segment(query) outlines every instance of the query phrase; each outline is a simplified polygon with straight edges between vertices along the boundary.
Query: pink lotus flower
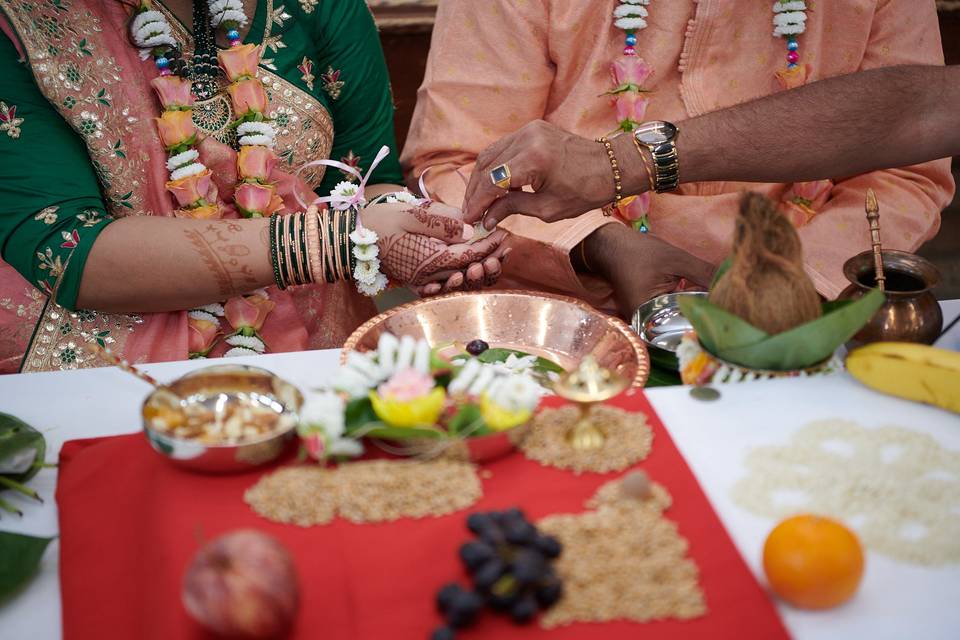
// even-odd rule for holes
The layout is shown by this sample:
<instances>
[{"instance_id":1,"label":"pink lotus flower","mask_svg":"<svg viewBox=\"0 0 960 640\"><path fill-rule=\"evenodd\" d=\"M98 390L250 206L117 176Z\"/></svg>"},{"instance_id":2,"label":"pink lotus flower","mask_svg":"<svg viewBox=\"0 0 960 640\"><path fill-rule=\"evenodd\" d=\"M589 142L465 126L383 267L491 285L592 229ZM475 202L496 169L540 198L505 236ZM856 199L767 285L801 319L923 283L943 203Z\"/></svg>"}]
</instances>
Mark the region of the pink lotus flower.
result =
<instances>
[{"instance_id":1,"label":"pink lotus flower","mask_svg":"<svg viewBox=\"0 0 960 640\"><path fill-rule=\"evenodd\" d=\"M380 385L377 391L382 398L403 402L408 402L428 395L435 386L434 379L429 375L412 368L408 368L397 372L386 382Z\"/></svg>"},{"instance_id":2,"label":"pink lotus flower","mask_svg":"<svg viewBox=\"0 0 960 640\"><path fill-rule=\"evenodd\" d=\"M242 183L235 189L234 200L238 208L245 217L260 217L268 215L273 212L276 198L276 188L271 185L263 185L256 183Z\"/></svg>"},{"instance_id":3,"label":"pink lotus flower","mask_svg":"<svg viewBox=\"0 0 960 640\"><path fill-rule=\"evenodd\" d=\"M649 101L642 94L632 91L627 91L616 95L615 101L616 105L617 118L622 129L629 131L644 121L645 112Z\"/></svg>"},{"instance_id":4,"label":"pink lotus flower","mask_svg":"<svg viewBox=\"0 0 960 640\"><path fill-rule=\"evenodd\" d=\"M211 202L216 200L216 188L213 184L211 171L207 169L200 173L184 177L177 180L167 182L166 187L174 196L181 207L187 207L198 204L203 204L199 201Z\"/></svg>"},{"instance_id":5,"label":"pink lotus flower","mask_svg":"<svg viewBox=\"0 0 960 640\"><path fill-rule=\"evenodd\" d=\"M256 145L246 145L241 147L237 160L238 171L241 178L261 182L267 182L278 160L276 154L267 147Z\"/></svg>"},{"instance_id":6,"label":"pink lotus flower","mask_svg":"<svg viewBox=\"0 0 960 640\"><path fill-rule=\"evenodd\" d=\"M224 315L226 319L234 329L246 335L252 335L261 329L267 317L276 305L263 294L256 293L251 295L232 298L224 305Z\"/></svg>"},{"instance_id":7,"label":"pink lotus flower","mask_svg":"<svg viewBox=\"0 0 960 640\"><path fill-rule=\"evenodd\" d=\"M252 44L246 44L219 51L218 56L220 65L228 79L232 82L243 79L255 77L262 54L261 46Z\"/></svg>"},{"instance_id":8,"label":"pink lotus flower","mask_svg":"<svg viewBox=\"0 0 960 640\"><path fill-rule=\"evenodd\" d=\"M197 132L192 121L192 109L173 111L165 111L160 118L155 118L161 140L168 150L188 142Z\"/></svg>"},{"instance_id":9,"label":"pink lotus flower","mask_svg":"<svg viewBox=\"0 0 960 640\"><path fill-rule=\"evenodd\" d=\"M228 90L233 103L235 112L241 116L252 112L259 113L263 113L267 107L268 99L262 84L256 78L250 78L235 82L229 85Z\"/></svg>"},{"instance_id":10,"label":"pink lotus flower","mask_svg":"<svg viewBox=\"0 0 960 640\"><path fill-rule=\"evenodd\" d=\"M641 88L653 73L653 68L638 56L622 56L611 64L611 75L614 82L618 88L630 85L635 88Z\"/></svg>"},{"instance_id":11,"label":"pink lotus flower","mask_svg":"<svg viewBox=\"0 0 960 640\"><path fill-rule=\"evenodd\" d=\"M201 356L205 357L210 351L215 343L220 332L218 324L205 319L195 318L188 318L188 350L191 356Z\"/></svg>"},{"instance_id":12,"label":"pink lotus flower","mask_svg":"<svg viewBox=\"0 0 960 640\"><path fill-rule=\"evenodd\" d=\"M622 200L620 206L616 209L616 213L623 219L628 222L632 222L640 220L649 213L651 196L649 192L645 192L638 196L630 196Z\"/></svg>"},{"instance_id":13,"label":"pink lotus flower","mask_svg":"<svg viewBox=\"0 0 960 640\"><path fill-rule=\"evenodd\" d=\"M194 100L191 90L191 83L188 81L175 75L170 75L166 76L159 76L150 82L156 92L161 103L164 109L174 109L178 107L190 107L194 104Z\"/></svg>"}]
</instances>

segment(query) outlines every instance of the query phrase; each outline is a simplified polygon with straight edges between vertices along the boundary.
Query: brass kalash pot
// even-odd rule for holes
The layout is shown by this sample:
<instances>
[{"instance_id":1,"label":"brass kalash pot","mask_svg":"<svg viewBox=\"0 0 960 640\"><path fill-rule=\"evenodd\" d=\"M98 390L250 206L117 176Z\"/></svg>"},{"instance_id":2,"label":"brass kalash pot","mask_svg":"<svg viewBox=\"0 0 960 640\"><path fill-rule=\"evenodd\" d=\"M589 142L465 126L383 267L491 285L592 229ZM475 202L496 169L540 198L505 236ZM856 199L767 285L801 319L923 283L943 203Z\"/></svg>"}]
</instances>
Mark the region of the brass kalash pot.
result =
<instances>
[{"instance_id":1,"label":"brass kalash pot","mask_svg":"<svg viewBox=\"0 0 960 640\"><path fill-rule=\"evenodd\" d=\"M937 339L942 328L943 319L940 305L931 290L939 283L940 275L935 266L926 259L911 253L892 250L882 250L882 256L886 301L867 324L847 343L850 348L877 341L901 341L931 344ZM877 285L873 251L866 251L849 259L844 265L844 274L851 283L840 295L838 299L858 299Z\"/></svg>"}]
</instances>

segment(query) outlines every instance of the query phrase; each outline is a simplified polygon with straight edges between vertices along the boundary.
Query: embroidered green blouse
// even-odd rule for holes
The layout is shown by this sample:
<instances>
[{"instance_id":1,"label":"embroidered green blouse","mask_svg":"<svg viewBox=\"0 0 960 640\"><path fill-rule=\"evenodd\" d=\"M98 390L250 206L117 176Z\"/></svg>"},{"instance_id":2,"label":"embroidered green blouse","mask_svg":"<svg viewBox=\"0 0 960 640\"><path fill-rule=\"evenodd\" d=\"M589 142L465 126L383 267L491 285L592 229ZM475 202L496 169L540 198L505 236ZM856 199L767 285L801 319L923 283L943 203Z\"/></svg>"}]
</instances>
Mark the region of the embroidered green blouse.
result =
<instances>
[{"instance_id":1,"label":"embroidered green blouse","mask_svg":"<svg viewBox=\"0 0 960 640\"><path fill-rule=\"evenodd\" d=\"M49 293L58 283L57 302L72 310L75 305L83 268L96 237L111 221L97 174L82 138L46 99L11 41L0 33L0 165L0 257L33 284ZM246 41L265 44L263 66L323 103L334 121L334 135L330 158L354 165L364 174L381 145L389 145L392 152L373 173L370 183L402 183L402 175L398 161L393 125L393 107L389 79L374 21L364 0L307 0L282 2L259 0ZM347 176L329 167L316 191L324 195ZM80 131L86 135L96 135L97 120L89 120L91 131ZM293 161L281 153L281 161Z\"/></svg>"}]
</instances>

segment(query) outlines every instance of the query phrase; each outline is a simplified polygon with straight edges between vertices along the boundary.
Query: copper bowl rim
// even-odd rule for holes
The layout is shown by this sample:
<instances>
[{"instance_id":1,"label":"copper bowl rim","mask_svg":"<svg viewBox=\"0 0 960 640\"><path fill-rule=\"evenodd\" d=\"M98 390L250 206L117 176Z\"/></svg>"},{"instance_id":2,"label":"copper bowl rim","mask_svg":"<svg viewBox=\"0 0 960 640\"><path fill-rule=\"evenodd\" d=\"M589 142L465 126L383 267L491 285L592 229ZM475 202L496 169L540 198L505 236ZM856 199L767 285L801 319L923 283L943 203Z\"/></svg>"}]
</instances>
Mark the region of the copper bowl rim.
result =
<instances>
[{"instance_id":1,"label":"copper bowl rim","mask_svg":"<svg viewBox=\"0 0 960 640\"><path fill-rule=\"evenodd\" d=\"M360 341L373 327L396 314L434 301L491 294L520 296L530 298L543 298L565 303L575 306L586 312L603 315L606 321L625 337L632 347L637 358L637 371L629 388L642 388L648 380L650 373L650 365L648 351L642 339L620 318L608 315L579 299L573 297L543 292L534 292L518 289L505 289L487 292L467 291L457 292L416 300L388 309L360 325L345 341L340 356L340 363L345 365L348 352L355 350Z\"/></svg>"}]
</instances>

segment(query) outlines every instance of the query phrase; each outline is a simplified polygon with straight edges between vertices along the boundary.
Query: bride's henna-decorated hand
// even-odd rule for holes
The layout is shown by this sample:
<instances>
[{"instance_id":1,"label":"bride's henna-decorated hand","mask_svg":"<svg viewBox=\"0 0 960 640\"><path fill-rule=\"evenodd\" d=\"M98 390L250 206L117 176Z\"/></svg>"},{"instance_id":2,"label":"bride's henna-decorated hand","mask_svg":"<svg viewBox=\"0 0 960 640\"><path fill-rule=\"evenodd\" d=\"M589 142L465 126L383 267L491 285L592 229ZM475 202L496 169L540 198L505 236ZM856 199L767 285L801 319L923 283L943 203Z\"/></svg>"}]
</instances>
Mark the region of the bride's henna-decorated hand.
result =
<instances>
[{"instance_id":1,"label":"bride's henna-decorated hand","mask_svg":"<svg viewBox=\"0 0 960 640\"><path fill-rule=\"evenodd\" d=\"M475 288L495 281L500 271L500 258L504 255L500 246L506 234L500 231L472 244L466 244L474 235L473 227L461 223L459 210L439 203L416 206L401 203L372 205L361 212L361 223L379 235L380 261L385 274L392 279L422 289L434 282L439 288L433 293L470 286Z\"/></svg>"}]
</instances>

